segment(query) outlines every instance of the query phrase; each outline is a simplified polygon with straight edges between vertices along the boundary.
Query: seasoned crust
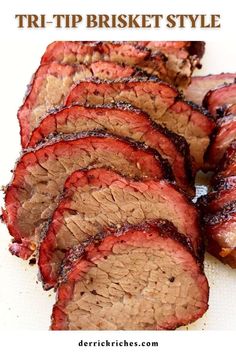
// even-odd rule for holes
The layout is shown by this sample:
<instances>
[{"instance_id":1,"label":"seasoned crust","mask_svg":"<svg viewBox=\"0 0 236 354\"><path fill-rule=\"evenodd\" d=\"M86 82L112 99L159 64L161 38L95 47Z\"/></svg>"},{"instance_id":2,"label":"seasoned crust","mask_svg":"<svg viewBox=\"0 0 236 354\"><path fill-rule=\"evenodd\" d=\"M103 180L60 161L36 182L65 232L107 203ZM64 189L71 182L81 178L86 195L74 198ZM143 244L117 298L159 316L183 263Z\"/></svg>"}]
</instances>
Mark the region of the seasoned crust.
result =
<instances>
[{"instance_id":1,"label":"seasoned crust","mask_svg":"<svg viewBox=\"0 0 236 354\"><path fill-rule=\"evenodd\" d=\"M64 142L69 141L67 142L72 142L81 139L89 137L107 138L111 138L118 142L118 141L122 142L127 143L136 151L143 151L147 153L151 156L154 156L157 162L159 162L162 167L161 168L163 172L163 177L161 178L174 182L175 178L174 178L172 169L169 163L166 159L162 157L158 151L148 146L144 143L136 141L130 138L121 137L106 131L102 130L95 130L93 131L86 131L77 133L67 134L55 134L45 141L42 141L34 147L25 149L24 153L37 151L45 147L53 145L57 143Z\"/></svg>"},{"instance_id":2,"label":"seasoned crust","mask_svg":"<svg viewBox=\"0 0 236 354\"><path fill-rule=\"evenodd\" d=\"M135 181L123 177L108 169L99 168L97 169L78 171L72 174L65 183L64 192L61 196L60 201L55 210L52 219L45 230L43 240L40 246L39 259L39 264L41 273L45 288L48 289L56 284L61 262L64 257L66 251L76 244L86 241L91 236L98 233L103 229L114 229L115 225L121 226L127 223L132 224L136 224L143 220L152 219L159 217L167 219L173 222L181 232L185 233L191 239L195 251L200 260L203 260L204 249L198 215L198 211L188 196L181 193L177 186L164 181L157 182L149 180L143 182Z\"/></svg>"},{"instance_id":3,"label":"seasoned crust","mask_svg":"<svg viewBox=\"0 0 236 354\"><path fill-rule=\"evenodd\" d=\"M211 114L216 117L222 117L226 109L231 105L236 103L236 83L229 83L216 88L209 91L205 96L203 100L203 106L207 109L208 109Z\"/></svg>"},{"instance_id":4,"label":"seasoned crust","mask_svg":"<svg viewBox=\"0 0 236 354\"><path fill-rule=\"evenodd\" d=\"M196 168L203 168L203 155L209 143L209 136L214 128L215 124L208 114L200 109L195 105L186 102L182 100L178 92L167 84L153 79L147 80L140 78L132 78L130 79L118 80L101 82L100 80L92 79L77 83L71 90L66 100L66 104L70 105L74 103L85 104L97 104L122 101L129 103L148 113L152 120L164 126L168 129L173 131L177 134L182 136L186 139L190 146L190 151L196 162Z\"/></svg>"},{"instance_id":5,"label":"seasoned crust","mask_svg":"<svg viewBox=\"0 0 236 354\"><path fill-rule=\"evenodd\" d=\"M66 282L68 278L68 274L71 269L86 252L86 248L91 244L100 245L105 238L112 233L113 236L118 238L124 233L130 230L134 231L139 231L148 232L152 229L157 228L159 232L161 237L166 238L170 238L176 241L182 245L187 251L191 253L199 265L200 269L204 270L203 269L203 263L199 261L193 249L192 244L189 238L179 232L173 224L167 220L159 219L154 220L148 220L142 223L135 225L126 224L117 230L113 230L105 231L99 233L87 240L82 244L78 246L75 246L67 252L65 259L63 261L57 287L61 282Z\"/></svg>"},{"instance_id":6,"label":"seasoned crust","mask_svg":"<svg viewBox=\"0 0 236 354\"><path fill-rule=\"evenodd\" d=\"M160 51L166 55L168 59L167 64L167 68L170 73L171 77L173 77L172 81L175 82L175 86L179 87L181 90L189 86L191 82L191 77L193 72L196 68L200 69L201 65L200 61L204 53L205 49L205 43L198 41L177 41L179 42L171 41L164 42L154 41L149 42L136 42L143 46L144 46L152 50L153 53Z\"/></svg>"},{"instance_id":7,"label":"seasoned crust","mask_svg":"<svg viewBox=\"0 0 236 354\"><path fill-rule=\"evenodd\" d=\"M217 119L216 126L212 133L209 146L206 151L204 158L209 169L214 169L218 164L222 158L226 150L236 137L236 117L232 115L228 116L221 118Z\"/></svg>"},{"instance_id":8,"label":"seasoned crust","mask_svg":"<svg viewBox=\"0 0 236 354\"><path fill-rule=\"evenodd\" d=\"M130 58L134 58L144 60L149 60L150 56L152 55L151 51L147 48L134 45L121 41L108 42L96 41L56 41L50 44L49 44L41 60L41 65L55 60L58 61L63 60L64 50L68 48L68 52L74 53L75 57L73 63L78 63L76 56L76 52L83 51L83 56L87 52L88 55L92 55L97 52L101 55L110 55L115 48L121 48L121 53L123 52L122 47L130 48L134 48L134 51L130 53ZM163 58L163 54L160 54ZM125 60L125 58L122 59Z\"/></svg>"},{"instance_id":9,"label":"seasoned crust","mask_svg":"<svg viewBox=\"0 0 236 354\"><path fill-rule=\"evenodd\" d=\"M222 262L229 265L229 266L236 269L236 245L235 241L236 225L236 205L235 200L225 204L225 205L215 212L211 212L203 216L203 221L205 226L205 231L208 237L208 242L207 249L210 253L216 257Z\"/></svg>"},{"instance_id":10,"label":"seasoned crust","mask_svg":"<svg viewBox=\"0 0 236 354\"><path fill-rule=\"evenodd\" d=\"M217 181L223 178L230 177L236 175L236 140L234 140L229 146L223 156L218 166L212 179L212 185L214 186Z\"/></svg>"},{"instance_id":11,"label":"seasoned crust","mask_svg":"<svg viewBox=\"0 0 236 354\"><path fill-rule=\"evenodd\" d=\"M117 41L109 42L94 42L68 41L66 42L55 42L49 45L42 59L41 63L49 62L53 60L66 63L79 63L85 60L89 62L97 58L104 60L114 60L120 63L125 63L129 65L136 66L158 76L162 79L182 88L189 84L193 69L201 67L200 60L204 52L204 42L167 42L125 41L121 42Z\"/></svg>"},{"instance_id":12,"label":"seasoned crust","mask_svg":"<svg viewBox=\"0 0 236 354\"><path fill-rule=\"evenodd\" d=\"M221 180L222 183L220 189L218 190L213 191L202 197L198 200L199 205L203 214L214 213L220 210L230 203L236 200L236 190L235 185L232 185L232 183L223 182L223 180Z\"/></svg>"},{"instance_id":13,"label":"seasoned crust","mask_svg":"<svg viewBox=\"0 0 236 354\"><path fill-rule=\"evenodd\" d=\"M104 128L109 133L111 132L119 136L125 136L130 139L140 142L141 141L159 152L164 158L168 160L172 168L176 181L180 187L192 194L194 179L193 173L191 167L191 159L188 146L184 138L172 132L151 120L148 115L128 104L119 102L102 105L81 105L75 104L60 110L56 110L44 118L39 126L33 132L28 146L32 147L39 142L46 143L53 139L56 134L64 134L63 138L72 131L76 132L85 131L93 129L99 130ZM127 112L127 117L123 114ZM156 141L154 141L154 136L156 136ZM151 139L147 137L151 135Z\"/></svg>"},{"instance_id":14,"label":"seasoned crust","mask_svg":"<svg viewBox=\"0 0 236 354\"><path fill-rule=\"evenodd\" d=\"M208 160L213 164L217 158L222 157L213 176L211 183L213 191L200 199L200 206L204 228L207 238L207 247L208 251L222 262L229 265L233 268L236 268L236 242L235 238L236 230L236 207L235 203L236 197L236 146L234 138L235 122L235 117L227 116L221 119L218 119L218 125L217 129L214 133L212 145L208 153ZM222 151L218 151L220 146Z\"/></svg>"},{"instance_id":15,"label":"seasoned crust","mask_svg":"<svg viewBox=\"0 0 236 354\"><path fill-rule=\"evenodd\" d=\"M111 62L106 62L96 61L88 65L83 64L73 65L69 65L53 62L41 65L33 76L27 90L23 103L19 109L17 114L20 125L21 137L23 147L27 147L28 141L30 137L32 129L36 127L46 113L49 113L61 108L64 104L64 100L72 85L79 80L83 80L93 76L98 77L101 79L108 78L113 79L118 77L135 76L142 76L148 79L150 75L139 69Z\"/></svg>"},{"instance_id":16,"label":"seasoned crust","mask_svg":"<svg viewBox=\"0 0 236 354\"><path fill-rule=\"evenodd\" d=\"M236 202L234 201L227 204L222 208L216 212L205 214L203 218L205 225L212 226L223 223L223 222L231 220L233 218L235 218L236 210Z\"/></svg>"},{"instance_id":17,"label":"seasoned crust","mask_svg":"<svg viewBox=\"0 0 236 354\"><path fill-rule=\"evenodd\" d=\"M73 64L84 63L89 63L95 60L108 60L132 66L136 66L155 74L168 80L167 72L165 64L167 60L166 56L162 53L156 53L155 55L147 48L140 47L126 42L92 42L70 41L65 41L63 42L54 42L47 47L46 51L41 60L41 64L48 63L54 61Z\"/></svg>"},{"instance_id":18,"label":"seasoned crust","mask_svg":"<svg viewBox=\"0 0 236 354\"><path fill-rule=\"evenodd\" d=\"M110 136L107 134L94 132L90 133L68 136L65 141L60 137L56 138L49 144L39 146L33 150L29 150L23 154L16 166L14 173L14 178L7 188L5 197L6 209L3 213L3 217L16 243L11 248L14 254L27 258L32 251L35 250L38 240L38 232L44 221L48 219L57 203L57 199L61 192L66 178L74 171L81 168L106 166L113 168L118 171L136 178L146 178L148 176L154 179L164 177L163 172L163 166L158 159L157 154L153 154L152 150L146 147L142 148L136 143L131 144L119 138ZM30 246L26 253L27 244ZM72 155L77 158L74 161Z\"/></svg>"},{"instance_id":19,"label":"seasoned crust","mask_svg":"<svg viewBox=\"0 0 236 354\"><path fill-rule=\"evenodd\" d=\"M74 106L92 108L96 109L97 108L117 109L126 110L144 116L154 128L159 130L162 134L167 136L173 141L176 146L176 149L181 153L188 159L191 158L187 155L189 155L189 147L185 139L181 136L169 130L163 126L157 123L150 119L150 116L146 113L126 102L121 101L119 102L107 103L102 105L98 104L99 105L93 105L87 104L83 105L76 103L75 103L70 106L63 106L59 108L55 108L50 111L50 115L54 115L58 113L59 111L67 109ZM43 144L43 140L42 142L39 142L39 144ZM45 115L44 118L45 118L49 115ZM30 146L31 149L34 146Z\"/></svg>"}]
</instances>

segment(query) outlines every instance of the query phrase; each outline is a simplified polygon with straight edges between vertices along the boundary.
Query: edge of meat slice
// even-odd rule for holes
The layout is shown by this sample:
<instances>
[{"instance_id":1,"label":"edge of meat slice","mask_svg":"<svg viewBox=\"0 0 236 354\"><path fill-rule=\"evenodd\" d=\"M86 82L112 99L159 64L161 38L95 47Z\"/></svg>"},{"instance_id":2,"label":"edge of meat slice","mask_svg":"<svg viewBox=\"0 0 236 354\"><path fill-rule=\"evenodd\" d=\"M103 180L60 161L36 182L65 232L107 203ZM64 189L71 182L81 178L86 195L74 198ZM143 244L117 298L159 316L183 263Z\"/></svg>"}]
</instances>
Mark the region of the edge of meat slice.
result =
<instances>
[{"instance_id":1,"label":"edge of meat slice","mask_svg":"<svg viewBox=\"0 0 236 354\"><path fill-rule=\"evenodd\" d=\"M146 223L114 233L99 234L92 242L85 246L73 250L69 253L62 272L59 286L57 292L57 301L53 308L51 330L154 330L173 329L192 322L201 317L208 308L209 286L201 266L193 255L191 249L171 223L161 220L155 222Z\"/></svg>"}]
</instances>

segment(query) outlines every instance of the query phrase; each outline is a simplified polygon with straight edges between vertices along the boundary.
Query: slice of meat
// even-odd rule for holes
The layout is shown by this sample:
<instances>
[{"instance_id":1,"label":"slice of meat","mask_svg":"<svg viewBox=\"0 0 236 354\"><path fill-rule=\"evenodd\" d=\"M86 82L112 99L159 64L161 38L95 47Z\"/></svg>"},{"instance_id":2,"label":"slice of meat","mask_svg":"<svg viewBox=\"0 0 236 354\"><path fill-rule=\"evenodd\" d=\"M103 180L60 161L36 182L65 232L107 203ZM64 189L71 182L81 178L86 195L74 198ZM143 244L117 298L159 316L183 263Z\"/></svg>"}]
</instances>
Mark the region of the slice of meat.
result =
<instances>
[{"instance_id":1,"label":"slice of meat","mask_svg":"<svg viewBox=\"0 0 236 354\"><path fill-rule=\"evenodd\" d=\"M205 50L205 42L201 41L145 41L138 41L140 42L135 42L142 46L145 46L153 51L160 51L167 55L172 54L173 54L177 57L185 59L189 56L190 56L191 60L195 60L200 59L203 57Z\"/></svg>"},{"instance_id":2,"label":"slice of meat","mask_svg":"<svg viewBox=\"0 0 236 354\"><path fill-rule=\"evenodd\" d=\"M66 101L67 106L74 103L87 104L101 104L115 102L124 102L129 103L149 114L151 119L172 131L184 137L190 145L190 151L196 162L197 168L203 167L203 155L209 143L209 137L215 125L213 121L204 113L197 108L181 100L177 91L166 83L158 81L154 78L149 80L145 79L137 79L133 78L116 81L103 82L92 80L85 82L81 82L74 86L69 95Z\"/></svg>"},{"instance_id":3,"label":"slice of meat","mask_svg":"<svg viewBox=\"0 0 236 354\"><path fill-rule=\"evenodd\" d=\"M136 42L136 43L149 49L153 52L160 51L165 54L168 60L166 64L168 71L169 75L172 77L172 81L174 84L182 89L188 87L191 81L191 76L195 68L201 68L200 60L204 54L205 48L205 43L198 41L151 41L149 42Z\"/></svg>"},{"instance_id":4,"label":"slice of meat","mask_svg":"<svg viewBox=\"0 0 236 354\"><path fill-rule=\"evenodd\" d=\"M221 160L219 165L213 178L212 184L214 185L215 181L214 183L215 180L219 180L226 177L236 176L236 141L235 139L227 149L222 159Z\"/></svg>"},{"instance_id":5,"label":"slice of meat","mask_svg":"<svg viewBox=\"0 0 236 354\"><path fill-rule=\"evenodd\" d=\"M213 90L219 86L227 84L232 83L235 81L236 77L236 73L222 73L220 74L210 75L204 76L200 76L192 77L191 82L191 84L184 90L184 94L187 100L189 100L199 105L201 105L204 98L207 93L211 90Z\"/></svg>"},{"instance_id":6,"label":"slice of meat","mask_svg":"<svg viewBox=\"0 0 236 354\"><path fill-rule=\"evenodd\" d=\"M155 74L163 80L180 87L184 87L189 84L191 74L195 67L200 67L200 60L204 53L204 42L147 42L143 41L137 42L82 42L79 41L75 42L55 42L49 45L42 59L42 63L47 63L52 61L56 61L66 63L87 63L96 60L109 60L133 66L137 66L151 74Z\"/></svg>"},{"instance_id":7,"label":"slice of meat","mask_svg":"<svg viewBox=\"0 0 236 354\"><path fill-rule=\"evenodd\" d=\"M219 210L215 213L209 213L204 216L205 232L208 238L208 251L223 262L229 265L233 268L236 268L236 205L235 201L228 204L223 208Z\"/></svg>"},{"instance_id":8,"label":"slice of meat","mask_svg":"<svg viewBox=\"0 0 236 354\"><path fill-rule=\"evenodd\" d=\"M173 225L161 219L151 224L147 223L115 233L109 233L100 235L84 248L78 248L69 254L67 262L63 270L57 296L57 301L53 308L51 330L152 330L174 329L179 326L188 324L200 318L206 311L208 307L209 288L207 280L199 264L186 243Z\"/></svg>"},{"instance_id":9,"label":"slice of meat","mask_svg":"<svg viewBox=\"0 0 236 354\"><path fill-rule=\"evenodd\" d=\"M66 97L72 85L79 80L83 80L94 76L103 79L111 79L127 77L138 75L137 71L135 69L114 63L110 62L103 62L95 62L90 65L65 65L54 62L45 65L41 65L33 77L24 101L18 112L18 118L21 130L21 140L23 148L27 147L31 134L33 129L37 127L44 115L48 112L63 105Z\"/></svg>"},{"instance_id":10,"label":"slice of meat","mask_svg":"<svg viewBox=\"0 0 236 354\"><path fill-rule=\"evenodd\" d=\"M63 140L63 136L57 141L51 143L51 145L41 146L24 154L17 163L14 173L14 177L12 183L8 186L5 197L6 209L3 214L4 219L12 236L14 237L14 242L10 248L11 252L22 258L28 258L36 248L44 222L50 218L57 204L66 179L71 173L79 169L91 167L101 167L105 166L114 169L127 176L134 178L151 178L155 179L164 178L168 178L168 172L165 171L162 162L156 151L136 145L109 135L94 133L83 136L76 135Z\"/></svg>"},{"instance_id":11,"label":"slice of meat","mask_svg":"<svg viewBox=\"0 0 236 354\"><path fill-rule=\"evenodd\" d=\"M233 239L233 232L236 232L236 213L231 215L228 219L224 216L228 213L228 211L235 202L236 198L236 176L230 176L232 177L220 178L215 178L213 187L214 191L205 196L202 197L198 202L199 207L203 221L204 229L207 241L207 248L209 252L223 262L230 265L234 268L236 268L236 258L235 243ZM232 228L232 236L230 234Z\"/></svg>"},{"instance_id":12,"label":"slice of meat","mask_svg":"<svg viewBox=\"0 0 236 354\"><path fill-rule=\"evenodd\" d=\"M164 80L170 82L171 78L168 76L168 72L166 66L167 59L165 55L159 52L152 55L151 50L126 42L92 42L70 41L57 41L59 42L54 42L47 47L46 51L41 60L41 64L43 64L55 61L66 64L78 64L83 63L87 64L96 61L109 61L121 64L138 67L150 74L155 75Z\"/></svg>"},{"instance_id":13,"label":"slice of meat","mask_svg":"<svg viewBox=\"0 0 236 354\"><path fill-rule=\"evenodd\" d=\"M216 116L221 116L223 115L225 110L231 105L236 103L236 83L231 83L215 89L209 91L205 96L203 100L203 106L207 108L213 116L218 117Z\"/></svg>"},{"instance_id":14,"label":"slice of meat","mask_svg":"<svg viewBox=\"0 0 236 354\"><path fill-rule=\"evenodd\" d=\"M74 172L66 182L65 187L65 192L62 199L54 213L53 216L40 247L39 263L42 279L46 289L56 285L58 275L61 263L66 251L74 246L79 244L107 228L117 228L122 225L127 224L137 224L146 220L151 220L157 218L162 218L171 221L177 228L182 233L188 236L192 243L196 254L202 257L202 249L201 234L199 226L198 211L193 203L172 184L166 181L155 181L151 180L147 181L137 182L123 178L115 172L104 169L92 169L94 170Z\"/></svg>"},{"instance_id":15,"label":"slice of meat","mask_svg":"<svg viewBox=\"0 0 236 354\"><path fill-rule=\"evenodd\" d=\"M68 134L94 130L103 130L114 134L120 136L144 143L159 152L162 156L168 160L172 168L177 184L190 194L194 194L193 175L191 169L191 161L189 153L189 148L184 139L172 133L166 129L150 120L148 115L126 104L112 104L100 106L88 107L76 105L62 109L58 112L55 112L45 117L37 128L33 132L29 144L32 147L44 139L48 139L55 134Z\"/></svg>"},{"instance_id":16,"label":"slice of meat","mask_svg":"<svg viewBox=\"0 0 236 354\"><path fill-rule=\"evenodd\" d=\"M231 115L221 118L217 119L216 127L211 137L211 141L205 155L205 162L209 165L210 170L217 166L219 162L222 158L226 150L229 146L236 138L236 116Z\"/></svg>"},{"instance_id":17,"label":"slice of meat","mask_svg":"<svg viewBox=\"0 0 236 354\"><path fill-rule=\"evenodd\" d=\"M202 197L200 199L199 203L203 213L214 213L218 211L223 208L229 203L236 201L236 186L235 184L230 186L226 183L223 185L227 186L223 189L223 188L219 190L213 191Z\"/></svg>"}]
</instances>

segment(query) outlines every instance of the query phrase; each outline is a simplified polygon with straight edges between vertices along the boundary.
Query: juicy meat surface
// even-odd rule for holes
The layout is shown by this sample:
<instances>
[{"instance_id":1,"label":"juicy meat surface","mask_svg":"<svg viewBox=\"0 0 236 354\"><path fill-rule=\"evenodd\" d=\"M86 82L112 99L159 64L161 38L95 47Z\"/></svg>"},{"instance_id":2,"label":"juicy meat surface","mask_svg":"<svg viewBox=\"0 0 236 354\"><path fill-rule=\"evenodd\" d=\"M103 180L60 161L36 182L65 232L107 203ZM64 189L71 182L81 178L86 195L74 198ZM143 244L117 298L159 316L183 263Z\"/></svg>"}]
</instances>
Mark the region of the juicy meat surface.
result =
<instances>
[{"instance_id":1,"label":"juicy meat surface","mask_svg":"<svg viewBox=\"0 0 236 354\"><path fill-rule=\"evenodd\" d=\"M236 205L235 200L232 202L227 204L216 212L205 214L203 219L204 223L204 230L208 238L208 251L224 263L229 264L232 268L236 268Z\"/></svg>"},{"instance_id":2,"label":"juicy meat surface","mask_svg":"<svg viewBox=\"0 0 236 354\"><path fill-rule=\"evenodd\" d=\"M167 159L172 168L176 182L179 186L190 194L193 194L193 176L191 168L191 160L188 146L184 139L170 132L166 129L150 120L148 115L128 105L122 104L117 105L111 104L112 105L94 106L95 107L87 106L87 107L76 105L65 108L57 112L50 114L43 119L40 124L32 133L29 145L31 148L44 139L47 139L54 134L68 134L88 131L103 130L119 136L126 137L136 141L144 143L159 152L161 156Z\"/></svg>"},{"instance_id":3,"label":"juicy meat surface","mask_svg":"<svg viewBox=\"0 0 236 354\"><path fill-rule=\"evenodd\" d=\"M78 81L81 80L92 77L97 77L101 79L113 79L127 77L137 74L136 70L130 67L126 67L112 62L102 62L100 61L92 63L89 65L65 65L54 62L45 65L41 65L33 77L24 101L18 112L18 119L20 124L22 147L27 147L33 129L37 127L44 115L48 112L63 105L66 97L72 85Z\"/></svg>"},{"instance_id":4,"label":"juicy meat surface","mask_svg":"<svg viewBox=\"0 0 236 354\"><path fill-rule=\"evenodd\" d=\"M67 177L73 172L79 169L95 167L106 167L111 168L123 174L132 178L151 178L156 179L168 177L161 161L156 152L150 149L145 149L139 145L107 135L94 133L80 137L76 135L66 139L61 138L60 140L51 143L51 145L41 146L22 155L15 168L13 180L7 189L5 199L6 206L3 215L5 221L11 234L14 238L14 242L10 249L12 253L26 259L32 254L37 245L44 222L50 218L58 202L58 199L62 191Z\"/></svg>"},{"instance_id":5,"label":"juicy meat surface","mask_svg":"<svg viewBox=\"0 0 236 354\"><path fill-rule=\"evenodd\" d=\"M199 105L202 105L203 100L206 94L211 90L213 90L219 86L226 84L232 83L235 81L236 77L236 73L222 73L220 74L210 75L204 76L200 76L192 77L191 82L191 84L184 90L184 94L187 100L189 100Z\"/></svg>"},{"instance_id":6,"label":"juicy meat surface","mask_svg":"<svg viewBox=\"0 0 236 354\"><path fill-rule=\"evenodd\" d=\"M209 286L200 266L177 230L168 222L161 220L149 224L144 224L123 230L122 232L99 235L100 240L91 243L84 249L77 249L69 254L68 261L65 265L57 295L57 301L53 308L51 330L152 330L174 329L179 326L188 324L201 317L206 311L208 307Z\"/></svg>"},{"instance_id":7,"label":"juicy meat surface","mask_svg":"<svg viewBox=\"0 0 236 354\"><path fill-rule=\"evenodd\" d=\"M205 43L198 41L153 41L147 42L136 42L139 46L144 46L149 49L154 53L160 51L167 57L167 61L166 65L170 76L173 77L172 81L174 84L182 89L188 87L191 81L191 76L195 68L201 68L200 60L204 54L205 48Z\"/></svg>"},{"instance_id":8,"label":"juicy meat surface","mask_svg":"<svg viewBox=\"0 0 236 354\"><path fill-rule=\"evenodd\" d=\"M222 158L225 152L229 146L236 138L236 116L230 115L231 116L226 116L222 118L217 119L216 126L213 132L211 137L211 141L205 155L205 160L210 169L216 167Z\"/></svg>"},{"instance_id":9,"label":"juicy meat surface","mask_svg":"<svg viewBox=\"0 0 236 354\"><path fill-rule=\"evenodd\" d=\"M165 55L159 52L154 54L149 49L141 47L131 43L125 42L92 42L70 41L57 41L59 42L54 42L48 46L45 53L42 58L41 63L43 64L55 61L60 63L69 64L91 63L95 61L109 61L130 66L134 66L140 68L149 74L156 75L160 78L171 83L171 77L169 77L166 65L167 59Z\"/></svg>"},{"instance_id":10,"label":"juicy meat surface","mask_svg":"<svg viewBox=\"0 0 236 354\"><path fill-rule=\"evenodd\" d=\"M209 91L205 96L203 100L203 106L207 108L212 115L216 117L218 116L222 116L227 108L234 104L236 104L236 83L231 83L215 89Z\"/></svg>"},{"instance_id":11,"label":"juicy meat surface","mask_svg":"<svg viewBox=\"0 0 236 354\"><path fill-rule=\"evenodd\" d=\"M235 139L227 149L223 157L220 162L215 174L213 178L213 186L215 178L217 180L227 177L234 176L236 175L236 141Z\"/></svg>"},{"instance_id":12,"label":"juicy meat surface","mask_svg":"<svg viewBox=\"0 0 236 354\"><path fill-rule=\"evenodd\" d=\"M115 102L125 102L131 104L149 114L151 119L177 134L182 135L190 145L190 152L195 160L197 168L203 167L203 155L209 143L209 136L214 128L215 124L209 117L197 108L181 100L177 91L166 83L158 81L154 79L145 80L132 78L134 79L126 79L118 81L101 82L93 80L79 83L70 91L66 101L66 105L70 105L75 103L84 104L103 104Z\"/></svg>"},{"instance_id":13,"label":"juicy meat surface","mask_svg":"<svg viewBox=\"0 0 236 354\"><path fill-rule=\"evenodd\" d=\"M201 232L199 226L198 211L194 204L172 184L166 181L156 181L150 180L139 182L126 179L114 172L103 169L92 169L92 170L76 172L70 176L66 182L63 197L55 211L40 247L39 264L42 278L46 289L56 285L58 275L61 263L66 251L76 245L80 244L105 229L110 228L118 228L125 224L129 224L133 225L148 220L159 218L167 219L175 225L179 231L187 236L191 241L196 254L200 257L202 252Z\"/></svg>"}]
</instances>

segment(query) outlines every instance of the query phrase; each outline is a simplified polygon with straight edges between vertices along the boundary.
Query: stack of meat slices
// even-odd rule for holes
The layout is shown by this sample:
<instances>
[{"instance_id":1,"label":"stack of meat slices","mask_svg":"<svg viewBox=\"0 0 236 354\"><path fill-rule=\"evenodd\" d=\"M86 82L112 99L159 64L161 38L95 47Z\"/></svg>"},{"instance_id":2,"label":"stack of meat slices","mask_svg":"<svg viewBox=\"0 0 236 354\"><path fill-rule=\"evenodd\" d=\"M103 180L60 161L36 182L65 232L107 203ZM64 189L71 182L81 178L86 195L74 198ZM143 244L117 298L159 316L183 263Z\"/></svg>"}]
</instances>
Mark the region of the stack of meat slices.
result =
<instances>
[{"instance_id":1,"label":"stack of meat slices","mask_svg":"<svg viewBox=\"0 0 236 354\"><path fill-rule=\"evenodd\" d=\"M186 96L196 102L203 104L215 118L216 126L211 135L211 141L205 155L205 168L215 172L211 182L211 192L200 199L199 204L201 208L203 224L208 241L208 251L223 262L234 268L236 267L236 221L235 217L236 189L236 167L235 163L236 159L236 86L235 82L236 74L228 74L211 75L204 77L199 77L193 78L192 82L185 92Z\"/></svg>"},{"instance_id":2,"label":"stack of meat slices","mask_svg":"<svg viewBox=\"0 0 236 354\"><path fill-rule=\"evenodd\" d=\"M21 130L23 152L15 167L13 179L6 190L6 206L2 216L14 240L9 249L12 253L26 260L33 255L37 257L44 288L58 288L58 299L52 314L52 329L171 329L191 322L202 316L208 306L208 284L203 271L203 261L204 251L198 209L191 199L194 195L194 179L197 169L205 169L204 157L215 123L208 113L191 103L184 101L175 86L182 89L189 83L193 68L198 67L203 51L203 44L190 42L98 42L55 42L48 47L34 76L24 102L18 113Z\"/></svg>"},{"instance_id":3,"label":"stack of meat slices","mask_svg":"<svg viewBox=\"0 0 236 354\"><path fill-rule=\"evenodd\" d=\"M176 86L182 89L186 87L190 84L192 74L195 68L201 68L200 62L205 50L205 43L197 41L195 42L186 42L135 42L131 42L59 42L55 42L48 46L47 50L40 63L43 64L55 61L62 63L73 64L77 64L82 62L89 63L100 60L106 61L107 60L131 66L137 67L152 75L157 75L160 79Z\"/></svg>"},{"instance_id":4,"label":"stack of meat slices","mask_svg":"<svg viewBox=\"0 0 236 354\"><path fill-rule=\"evenodd\" d=\"M184 238L171 223L161 220L150 223L146 223L115 232L100 235L95 239L91 239L86 246L75 249L68 254L61 276L61 280L58 290L58 299L53 309L52 322L52 329L60 330L71 329L103 329L116 330L173 329L182 324L192 322L202 316L207 309L208 295L208 284L200 266L197 262Z\"/></svg>"},{"instance_id":5,"label":"stack of meat slices","mask_svg":"<svg viewBox=\"0 0 236 354\"><path fill-rule=\"evenodd\" d=\"M236 268L236 162L236 140L234 140L227 149L220 162L215 174L212 179L212 191L205 197L201 198L200 203L202 209L203 219L205 230L208 236L208 248L210 253L211 253L223 262L229 265L233 268Z\"/></svg>"},{"instance_id":6,"label":"stack of meat slices","mask_svg":"<svg viewBox=\"0 0 236 354\"><path fill-rule=\"evenodd\" d=\"M236 78L236 73L224 73L220 74L203 76L196 76L191 79L191 84L187 87L184 90L184 94L186 98L187 99L199 105L202 105L205 96L212 90L214 90L221 86L223 86L228 84L235 83L234 82Z\"/></svg>"},{"instance_id":7,"label":"stack of meat slices","mask_svg":"<svg viewBox=\"0 0 236 354\"><path fill-rule=\"evenodd\" d=\"M227 148L236 137L236 126L235 122L236 110L236 83L235 85L236 74L230 73L225 74L211 75L203 77L194 77L189 87L185 91L185 97L190 100L205 107L211 114L214 118L216 125L211 135L211 140L204 157L205 169L214 170L217 166L222 158Z\"/></svg>"}]
</instances>

